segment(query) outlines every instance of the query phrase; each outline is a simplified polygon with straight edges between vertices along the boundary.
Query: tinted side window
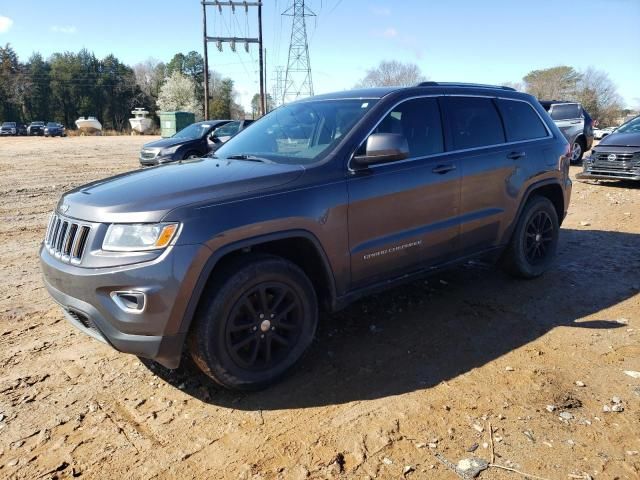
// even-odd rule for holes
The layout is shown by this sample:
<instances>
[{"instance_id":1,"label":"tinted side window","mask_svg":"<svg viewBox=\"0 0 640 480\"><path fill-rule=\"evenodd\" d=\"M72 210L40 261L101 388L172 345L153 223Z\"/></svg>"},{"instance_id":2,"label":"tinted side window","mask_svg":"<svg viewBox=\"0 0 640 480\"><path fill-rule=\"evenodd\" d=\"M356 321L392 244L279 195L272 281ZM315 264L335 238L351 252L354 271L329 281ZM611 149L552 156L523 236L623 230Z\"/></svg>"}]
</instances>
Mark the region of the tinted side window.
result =
<instances>
[{"instance_id":1,"label":"tinted side window","mask_svg":"<svg viewBox=\"0 0 640 480\"><path fill-rule=\"evenodd\" d=\"M508 141L517 141L534 139L546 137L547 133L546 129L538 115L529 104L521 101L504 100L500 99L498 103L504 122Z\"/></svg>"},{"instance_id":2,"label":"tinted side window","mask_svg":"<svg viewBox=\"0 0 640 480\"><path fill-rule=\"evenodd\" d=\"M404 135L408 143L411 158L419 157L444 152L444 147L440 111L437 99L433 98L420 98L406 101L396 106L381 122L373 133L395 133Z\"/></svg>"},{"instance_id":3,"label":"tinted side window","mask_svg":"<svg viewBox=\"0 0 640 480\"><path fill-rule=\"evenodd\" d=\"M240 122L231 122L224 125L218 128L214 131L215 135L219 137L230 136L234 135L239 131Z\"/></svg>"},{"instance_id":4,"label":"tinted side window","mask_svg":"<svg viewBox=\"0 0 640 480\"><path fill-rule=\"evenodd\" d=\"M506 142L501 119L492 100L488 98L470 97L447 97L449 120L455 149L464 149L499 144Z\"/></svg>"},{"instance_id":5,"label":"tinted side window","mask_svg":"<svg viewBox=\"0 0 640 480\"><path fill-rule=\"evenodd\" d=\"M551 118L555 120L559 120L574 119L581 117L581 108L579 104L553 104L550 110Z\"/></svg>"}]
</instances>

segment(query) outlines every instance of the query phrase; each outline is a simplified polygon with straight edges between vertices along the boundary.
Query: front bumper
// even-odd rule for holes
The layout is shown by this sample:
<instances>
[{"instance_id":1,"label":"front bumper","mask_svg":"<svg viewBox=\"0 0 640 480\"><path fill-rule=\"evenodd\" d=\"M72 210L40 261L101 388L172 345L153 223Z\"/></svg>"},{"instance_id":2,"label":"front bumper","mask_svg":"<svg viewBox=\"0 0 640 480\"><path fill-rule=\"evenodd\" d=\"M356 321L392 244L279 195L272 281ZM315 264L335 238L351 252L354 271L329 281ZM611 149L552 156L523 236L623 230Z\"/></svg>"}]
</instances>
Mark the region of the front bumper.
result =
<instances>
[{"instance_id":1,"label":"front bumper","mask_svg":"<svg viewBox=\"0 0 640 480\"><path fill-rule=\"evenodd\" d=\"M605 161L598 158L594 161L591 157L586 159L585 158L583 172L577 174L576 178L580 180L585 179L635 180L640 180L640 162L637 158L626 161Z\"/></svg>"},{"instance_id":2,"label":"front bumper","mask_svg":"<svg viewBox=\"0 0 640 480\"><path fill-rule=\"evenodd\" d=\"M182 349L187 332L181 330L187 302L184 297L190 295L191 278L199 274L198 262L193 262L205 247L198 245L172 246L155 260L123 267L95 268L86 268L60 262L44 248L40 248L40 261L46 288L57 303L62 307L66 317L72 324L85 333L110 345L118 351L152 359L169 368L175 368L179 365ZM140 312L126 311L112 299L111 292L124 290L142 292L146 295L144 307Z\"/></svg>"},{"instance_id":3,"label":"front bumper","mask_svg":"<svg viewBox=\"0 0 640 480\"><path fill-rule=\"evenodd\" d=\"M628 174L617 172L593 172L583 171L583 172L576 174L576 179L580 180L587 179L624 180L633 180L640 181L640 172L635 174Z\"/></svg>"},{"instance_id":4,"label":"front bumper","mask_svg":"<svg viewBox=\"0 0 640 480\"><path fill-rule=\"evenodd\" d=\"M142 167L147 167L161 165L161 164L173 162L174 160L173 155L167 155L163 156L159 156L152 158L145 158L141 156L139 157L139 161Z\"/></svg>"}]
</instances>

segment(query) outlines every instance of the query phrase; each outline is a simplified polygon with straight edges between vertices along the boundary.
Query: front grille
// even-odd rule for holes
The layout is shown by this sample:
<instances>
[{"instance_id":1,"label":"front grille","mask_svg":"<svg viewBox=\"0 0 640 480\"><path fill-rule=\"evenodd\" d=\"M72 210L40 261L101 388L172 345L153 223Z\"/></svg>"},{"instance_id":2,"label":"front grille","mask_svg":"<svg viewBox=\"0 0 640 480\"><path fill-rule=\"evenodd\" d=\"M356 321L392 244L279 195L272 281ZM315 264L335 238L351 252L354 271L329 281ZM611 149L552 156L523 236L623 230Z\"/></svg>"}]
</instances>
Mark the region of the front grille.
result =
<instances>
[{"instance_id":1,"label":"front grille","mask_svg":"<svg viewBox=\"0 0 640 480\"><path fill-rule=\"evenodd\" d=\"M91 229L91 227L63 217L53 212L50 218L47 229L44 242L46 247L50 253L64 261L75 263L79 263L82 259Z\"/></svg>"},{"instance_id":2,"label":"front grille","mask_svg":"<svg viewBox=\"0 0 640 480\"><path fill-rule=\"evenodd\" d=\"M599 152L592 156L592 163L590 166L590 171L598 171L630 173L640 170L640 152L631 153L603 152ZM615 154L615 158L611 158L609 157Z\"/></svg>"},{"instance_id":3,"label":"front grille","mask_svg":"<svg viewBox=\"0 0 640 480\"><path fill-rule=\"evenodd\" d=\"M157 156L157 152L156 151L142 150L141 154L141 158L146 159L153 159Z\"/></svg>"}]
</instances>

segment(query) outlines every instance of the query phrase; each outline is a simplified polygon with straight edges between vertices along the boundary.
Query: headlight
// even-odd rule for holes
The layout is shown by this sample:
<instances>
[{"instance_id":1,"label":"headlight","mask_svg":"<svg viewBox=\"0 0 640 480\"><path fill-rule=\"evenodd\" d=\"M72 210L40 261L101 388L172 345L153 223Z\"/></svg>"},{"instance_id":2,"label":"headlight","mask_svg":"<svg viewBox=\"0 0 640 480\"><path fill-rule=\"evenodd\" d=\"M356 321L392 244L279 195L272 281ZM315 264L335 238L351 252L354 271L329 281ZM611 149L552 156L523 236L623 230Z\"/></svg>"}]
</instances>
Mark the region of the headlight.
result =
<instances>
[{"instance_id":1,"label":"headlight","mask_svg":"<svg viewBox=\"0 0 640 480\"><path fill-rule=\"evenodd\" d=\"M141 251L161 249L169 245L176 235L179 225L176 223L160 223L156 224L114 224L110 225L105 236L102 248L107 251Z\"/></svg>"},{"instance_id":2,"label":"headlight","mask_svg":"<svg viewBox=\"0 0 640 480\"><path fill-rule=\"evenodd\" d=\"M160 154L164 156L165 155L169 155L175 153L177 150L182 145L176 145L176 146L165 148L160 151Z\"/></svg>"}]
</instances>

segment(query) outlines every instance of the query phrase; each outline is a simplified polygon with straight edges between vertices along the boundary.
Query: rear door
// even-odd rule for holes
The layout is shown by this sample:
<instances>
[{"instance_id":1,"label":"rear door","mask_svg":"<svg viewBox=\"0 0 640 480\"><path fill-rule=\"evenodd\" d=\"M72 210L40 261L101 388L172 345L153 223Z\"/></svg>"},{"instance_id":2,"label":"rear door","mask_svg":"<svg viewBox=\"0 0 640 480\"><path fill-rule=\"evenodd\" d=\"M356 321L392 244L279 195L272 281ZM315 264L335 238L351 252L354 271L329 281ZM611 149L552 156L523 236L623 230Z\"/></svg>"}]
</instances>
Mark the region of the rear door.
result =
<instances>
[{"instance_id":1,"label":"rear door","mask_svg":"<svg viewBox=\"0 0 640 480\"><path fill-rule=\"evenodd\" d=\"M405 160L372 166L364 172L355 172L348 181L349 201L349 237L353 283L355 287L445 260L454 251L459 231L457 220L460 192L460 170L456 161L445 152L439 99L433 97L420 97L406 100L398 104L385 116L371 133L397 133L406 136L411 156Z\"/></svg>"},{"instance_id":2,"label":"rear door","mask_svg":"<svg viewBox=\"0 0 640 480\"><path fill-rule=\"evenodd\" d=\"M539 128L538 135L546 136L547 132L536 112L525 102L508 101L507 105L497 98L465 96L446 97L446 114L452 146L455 156L461 167L462 179L460 202L461 225L460 240L460 255L469 255L498 245L514 217L517 207L518 196L525 181L531 174L528 164L539 165L540 150L531 147L530 142L518 140L524 137L515 123L519 115L536 116ZM505 129L499 107L508 112L510 116ZM513 139L508 143L507 135Z\"/></svg>"}]
</instances>

